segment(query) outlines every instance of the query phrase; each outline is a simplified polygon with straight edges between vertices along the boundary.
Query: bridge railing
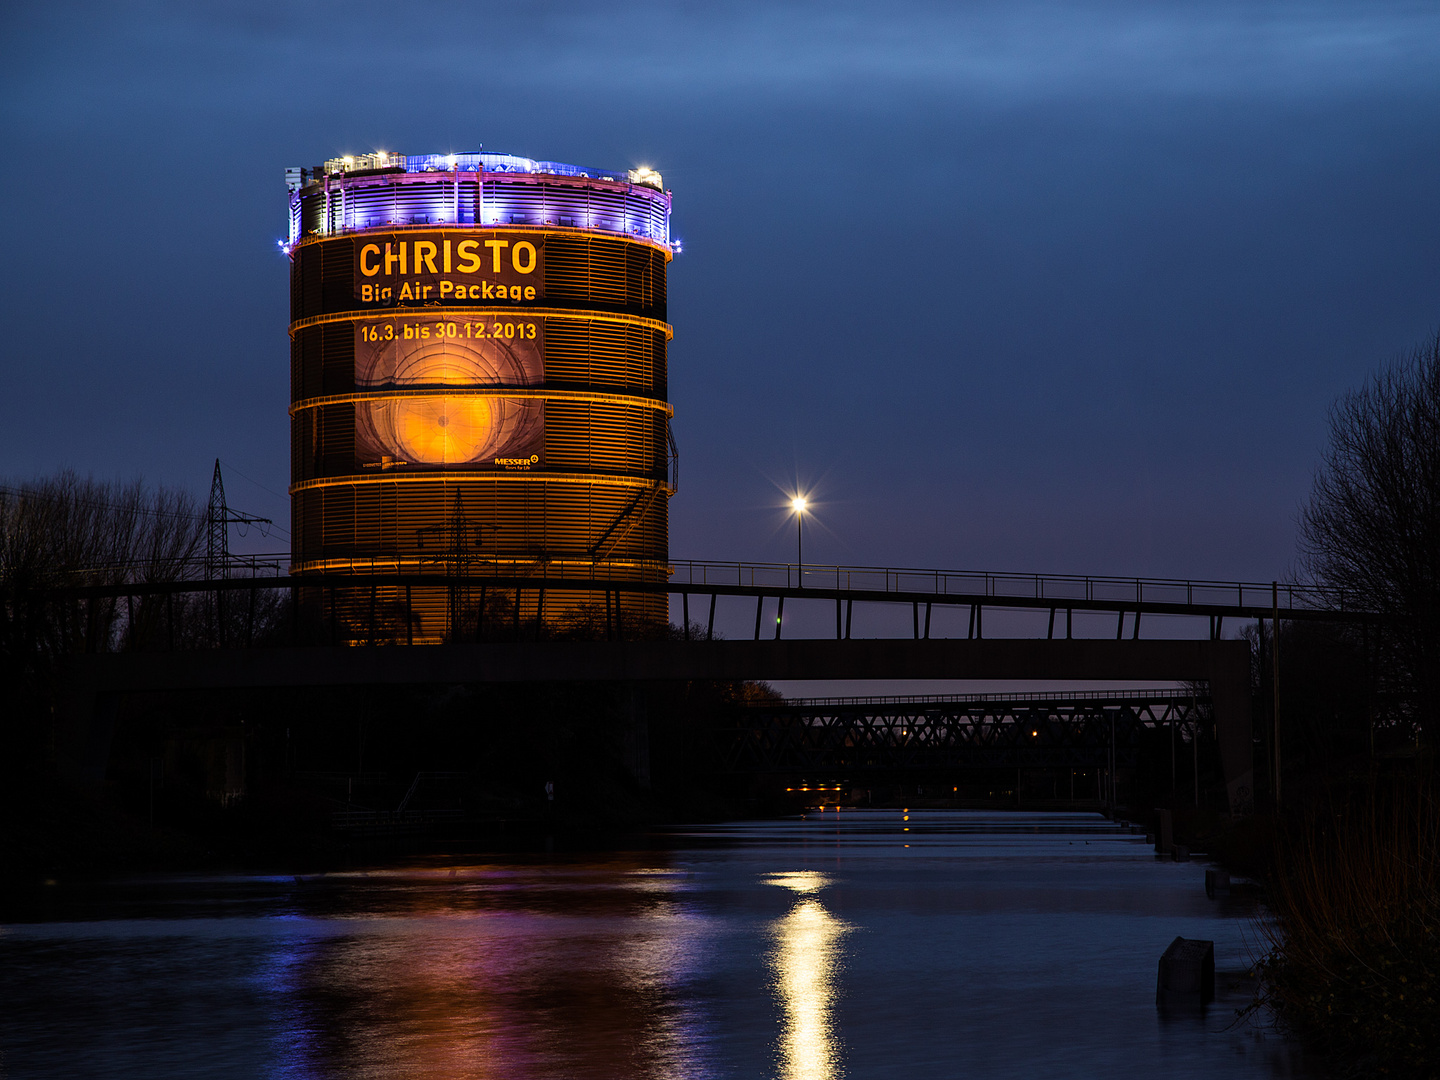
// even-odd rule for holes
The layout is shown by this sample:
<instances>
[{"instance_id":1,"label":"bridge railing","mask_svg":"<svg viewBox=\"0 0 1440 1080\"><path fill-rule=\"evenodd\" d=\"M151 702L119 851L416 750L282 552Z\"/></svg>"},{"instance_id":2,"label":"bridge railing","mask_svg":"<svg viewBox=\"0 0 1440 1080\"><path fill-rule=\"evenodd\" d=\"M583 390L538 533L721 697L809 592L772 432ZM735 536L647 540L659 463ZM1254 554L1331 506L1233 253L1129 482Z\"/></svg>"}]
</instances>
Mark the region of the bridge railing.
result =
<instances>
[{"instance_id":1,"label":"bridge railing","mask_svg":"<svg viewBox=\"0 0 1440 1080\"><path fill-rule=\"evenodd\" d=\"M73 586L83 587L94 585L186 582L203 583L213 575L247 579L276 579L275 584L288 583L290 557L288 553L260 553L228 556L222 564L214 565L204 556L177 559L151 560L143 559L78 567L69 571L67 579Z\"/></svg>"},{"instance_id":2,"label":"bridge railing","mask_svg":"<svg viewBox=\"0 0 1440 1080\"><path fill-rule=\"evenodd\" d=\"M488 577L541 585L559 581L573 587L593 586L702 594L708 591L796 593L808 590L855 594L871 600L889 595L906 601L928 597L958 603L984 601L1002 607L1009 601L1032 607L1119 605L1265 610L1277 604L1283 613L1308 612L1365 615L1368 610L1342 591L1312 584L1002 572L741 561L680 560L643 567L553 556L427 553L423 557L383 555L346 559L348 577ZM294 584L288 552L229 557L218 576L259 584L268 578L277 588ZM89 567L72 575L76 586L84 588L149 582L146 565ZM168 580L203 587L210 568L202 558L167 565ZM339 572L313 578L339 580Z\"/></svg>"},{"instance_id":3,"label":"bridge railing","mask_svg":"<svg viewBox=\"0 0 1440 1080\"><path fill-rule=\"evenodd\" d=\"M781 701L756 703L746 707L752 710L810 708L908 706L975 704L1002 702L1062 703L1067 702L1110 702L1181 701L1197 697L1208 701L1208 690L1196 694L1186 689L1166 688L1107 690L1015 692L926 695L899 695L799 698L788 698Z\"/></svg>"},{"instance_id":4,"label":"bridge railing","mask_svg":"<svg viewBox=\"0 0 1440 1080\"><path fill-rule=\"evenodd\" d=\"M1187 606L1268 607L1275 601L1285 610L1348 611L1361 610L1339 590L1309 584L1051 574L1033 574L915 568L676 560L670 580L671 591L703 591L708 587L816 589L945 597L981 597L1003 603L1007 599L1047 602L1063 608L1067 601L1086 603L1182 604Z\"/></svg>"}]
</instances>

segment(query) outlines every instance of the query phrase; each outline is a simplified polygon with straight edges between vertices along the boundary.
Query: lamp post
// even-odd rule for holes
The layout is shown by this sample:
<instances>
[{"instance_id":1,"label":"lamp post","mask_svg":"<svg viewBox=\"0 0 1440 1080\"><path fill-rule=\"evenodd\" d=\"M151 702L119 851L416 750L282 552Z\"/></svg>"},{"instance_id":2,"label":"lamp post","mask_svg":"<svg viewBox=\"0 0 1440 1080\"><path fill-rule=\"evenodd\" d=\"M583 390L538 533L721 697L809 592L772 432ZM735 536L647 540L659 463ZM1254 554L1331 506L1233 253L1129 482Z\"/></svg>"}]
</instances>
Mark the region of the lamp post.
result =
<instances>
[{"instance_id":1,"label":"lamp post","mask_svg":"<svg viewBox=\"0 0 1440 1080\"><path fill-rule=\"evenodd\" d=\"M797 587L803 588L803 515L807 506L807 499L803 496L796 496L792 501L792 507L796 513L797 523Z\"/></svg>"}]
</instances>

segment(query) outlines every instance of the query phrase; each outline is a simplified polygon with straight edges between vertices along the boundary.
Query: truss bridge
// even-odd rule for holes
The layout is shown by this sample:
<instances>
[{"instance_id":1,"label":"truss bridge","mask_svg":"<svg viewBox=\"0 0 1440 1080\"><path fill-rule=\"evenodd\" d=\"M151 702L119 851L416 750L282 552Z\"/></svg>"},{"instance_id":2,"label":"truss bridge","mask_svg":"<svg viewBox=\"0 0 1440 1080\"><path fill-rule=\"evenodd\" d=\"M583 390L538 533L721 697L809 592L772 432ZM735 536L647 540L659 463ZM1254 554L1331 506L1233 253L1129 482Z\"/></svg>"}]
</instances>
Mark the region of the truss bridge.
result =
<instances>
[{"instance_id":1,"label":"truss bridge","mask_svg":"<svg viewBox=\"0 0 1440 1080\"><path fill-rule=\"evenodd\" d=\"M731 734L727 767L737 773L758 774L824 786L860 784L905 775L952 775L965 770L1065 770L1080 771L1097 798L1113 797L1116 776L1136 769L1145 731L1168 731L1189 747L1184 756L1190 758L1200 732L1214 722L1208 694L1165 688L1146 690L796 699L749 707Z\"/></svg>"}]
</instances>

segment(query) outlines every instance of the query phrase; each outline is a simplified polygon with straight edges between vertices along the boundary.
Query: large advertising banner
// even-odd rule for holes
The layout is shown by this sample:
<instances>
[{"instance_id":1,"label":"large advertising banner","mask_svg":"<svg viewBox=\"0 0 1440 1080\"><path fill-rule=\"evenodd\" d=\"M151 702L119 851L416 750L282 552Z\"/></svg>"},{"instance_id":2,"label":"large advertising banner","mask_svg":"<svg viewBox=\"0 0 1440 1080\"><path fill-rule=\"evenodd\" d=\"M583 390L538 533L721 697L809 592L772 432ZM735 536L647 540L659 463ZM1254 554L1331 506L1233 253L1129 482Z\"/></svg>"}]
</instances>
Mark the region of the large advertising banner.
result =
<instances>
[{"instance_id":1,"label":"large advertising banner","mask_svg":"<svg viewBox=\"0 0 1440 1080\"><path fill-rule=\"evenodd\" d=\"M483 234L460 232L409 232L369 235L355 239L355 299L361 307L516 304L533 303L544 299L544 237L533 233L487 232Z\"/></svg>"},{"instance_id":2,"label":"large advertising banner","mask_svg":"<svg viewBox=\"0 0 1440 1080\"><path fill-rule=\"evenodd\" d=\"M544 401L485 392L538 386L544 381L543 320L492 316L481 318L451 318L438 314L420 317L355 320L355 391L379 392L374 399L356 403L355 448L357 463L364 468L457 467L468 469L527 470L544 467Z\"/></svg>"}]
</instances>

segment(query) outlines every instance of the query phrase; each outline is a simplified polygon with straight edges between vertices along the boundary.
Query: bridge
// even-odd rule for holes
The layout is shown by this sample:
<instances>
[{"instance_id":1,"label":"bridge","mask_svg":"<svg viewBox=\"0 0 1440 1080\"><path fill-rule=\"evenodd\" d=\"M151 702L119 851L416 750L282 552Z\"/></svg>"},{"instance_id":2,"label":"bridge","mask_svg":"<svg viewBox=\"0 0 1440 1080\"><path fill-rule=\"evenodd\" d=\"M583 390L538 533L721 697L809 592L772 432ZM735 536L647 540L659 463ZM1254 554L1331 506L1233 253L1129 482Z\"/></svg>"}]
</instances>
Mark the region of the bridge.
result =
<instances>
[{"instance_id":1,"label":"bridge","mask_svg":"<svg viewBox=\"0 0 1440 1080\"><path fill-rule=\"evenodd\" d=\"M250 556L220 577L181 576L172 581L130 581L123 566L99 568L91 575L101 580L55 591L55 597L78 600L86 609L85 651L108 647L92 637L98 626L107 634L119 615L124 629L137 626L135 602L155 596L173 604L162 614L145 615L151 623L174 622L173 597L195 593L214 595L222 606L236 593L242 605L216 628L221 636L239 630L239 640L216 639L222 645L249 644L253 638L258 595L314 593L330 616L328 642L413 639L413 624L406 614L379 612L373 605L357 618L339 619L332 599L339 590L353 595L383 588L449 588L471 595L509 595L514 625L450 626L449 640L519 638L523 623L540 624L546 592L590 592L605 614L607 639L626 638L638 630L620 625L615 593L661 592L680 597L682 635L714 639L717 599L739 596L755 600L754 638L783 636L785 603L834 606L834 638L851 639L856 605L909 606L913 639L929 639L936 609L964 609L968 615L966 638L983 638L986 610L1045 614L1045 638L1074 638L1076 613L1115 615L1115 639L1139 639L1144 616L1185 619L1189 637L1202 620L1209 640L1221 640L1226 619L1365 621L1377 617L1340 591L1307 584L1078 575L1025 574L907 568L701 561L673 561L666 583L640 582L606 576L603 563L585 577L553 572L543 559L516 560L476 555L462 556L459 573L452 557L436 565L440 572L400 572L391 561L377 558L346 576L286 575L286 554ZM299 603L291 606L293 639L298 640ZM764 618L766 602L773 602L774 624ZM691 622L692 598L698 602L695 612L705 623ZM164 647L175 646L173 628ZM532 618L521 618L528 603Z\"/></svg>"},{"instance_id":2,"label":"bridge","mask_svg":"<svg viewBox=\"0 0 1440 1080\"><path fill-rule=\"evenodd\" d=\"M1013 776L1018 799L1023 771L1047 773L1058 783L1059 774L1068 774L1067 796L1117 804L1120 771L1137 767L1145 731L1170 733L1173 771L1176 733L1185 744L1182 772L1194 774L1194 793L1199 798L1199 737L1202 725L1209 726L1209 698L1203 693L1161 687L1157 689L798 699L752 705L730 736L730 772L769 775L823 791L842 780L861 787L903 776L957 777L966 773L1007 771Z\"/></svg>"},{"instance_id":3,"label":"bridge","mask_svg":"<svg viewBox=\"0 0 1440 1080\"><path fill-rule=\"evenodd\" d=\"M279 558L219 578L91 583L56 591L53 598L76 604L84 650L73 658L65 707L75 760L91 771L104 762L117 695L156 690L274 686L573 681L750 680L935 679L1165 681L1206 685L1230 804L1237 811L1251 804L1253 785L1249 644L1220 637L1225 619L1368 620L1375 617L1335 592L1294 584L943 571L921 569L679 561L665 584L547 575L543 561L466 568L483 574L401 574L377 560L368 572L336 579L283 576ZM453 627L445 645L415 645L408 617L381 619L373 603L357 620L340 620L323 600L342 587L352 595L383 586L489 590L512 596L510 620L487 623L482 612L475 624ZM546 590L589 590L606 616L599 640L548 640L542 616ZM658 639L655 628L621 626L615 593L648 588L680 598L681 630L672 638ZM882 638L853 636L856 607L898 604L910 608L910 636ZM720 597L745 597L756 604L751 640L724 640L715 633L715 611ZM834 637L784 638L786 602L834 612ZM1044 620L1045 636L986 637L985 612L1038 613ZM175 599L193 594L206 597L213 616L207 635L177 634ZM966 637L931 636L936 609L960 609L966 615ZM1115 616L1115 636L1077 636L1075 614ZM329 615L317 624L301 620L300 591L312 589ZM981 749L971 721L962 739L953 723L941 743L957 752ZM835 756L823 723L799 750ZM1141 636L1142 622L1171 630L1170 637ZM773 634L764 616L767 602L775 606ZM524 597L533 604L531 617L521 618ZM692 601L705 620L691 621Z\"/></svg>"}]
</instances>

